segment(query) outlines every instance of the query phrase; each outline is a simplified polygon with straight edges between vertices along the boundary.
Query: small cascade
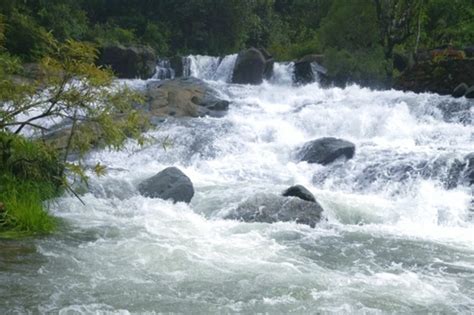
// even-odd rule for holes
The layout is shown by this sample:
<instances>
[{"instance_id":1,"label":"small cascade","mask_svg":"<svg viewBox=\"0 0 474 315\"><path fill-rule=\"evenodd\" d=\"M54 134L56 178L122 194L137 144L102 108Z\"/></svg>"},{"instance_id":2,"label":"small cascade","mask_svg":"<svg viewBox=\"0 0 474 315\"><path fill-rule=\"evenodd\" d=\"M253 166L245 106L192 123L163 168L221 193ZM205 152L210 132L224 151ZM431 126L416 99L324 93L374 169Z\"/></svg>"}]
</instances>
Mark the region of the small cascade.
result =
<instances>
[{"instance_id":1,"label":"small cascade","mask_svg":"<svg viewBox=\"0 0 474 315\"><path fill-rule=\"evenodd\" d=\"M175 71L171 66L170 61L167 59L161 59L157 61L156 71L154 75L153 75L152 79L157 79L161 80L166 79L173 79L175 76Z\"/></svg>"},{"instance_id":2,"label":"small cascade","mask_svg":"<svg viewBox=\"0 0 474 315\"><path fill-rule=\"evenodd\" d=\"M190 76L205 80L209 80L225 82L230 82L237 55L236 53L232 55L228 55L222 58L220 57L197 55L190 55L183 58L183 76Z\"/></svg>"},{"instance_id":3,"label":"small cascade","mask_svg":"<svg viewBox=\"0 0 474 315\"><path fill-rule=\"evenodd\" d=\"M292 85L294 78L294 62L275 62L273 68L273 74L269 81L273 84L280 85L285 85L289 86Z\"/></svg>"}]
</instances>

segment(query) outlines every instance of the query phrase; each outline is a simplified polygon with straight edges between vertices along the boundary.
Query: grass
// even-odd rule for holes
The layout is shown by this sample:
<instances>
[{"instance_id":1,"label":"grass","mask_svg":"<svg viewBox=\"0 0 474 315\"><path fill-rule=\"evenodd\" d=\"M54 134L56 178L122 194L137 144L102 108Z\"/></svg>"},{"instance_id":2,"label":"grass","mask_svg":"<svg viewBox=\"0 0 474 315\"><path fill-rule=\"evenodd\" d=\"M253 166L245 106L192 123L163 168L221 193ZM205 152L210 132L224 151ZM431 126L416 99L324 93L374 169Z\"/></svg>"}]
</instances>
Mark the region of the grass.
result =
<instances>
[{"instance_id":1,"label":"grass","mask_svg":"<svg viewBox=\"0 0 474 315\"><path fill-rule=\"evenodd\" d=\"M10 175L5 175L1 177L0 200L3 204L3 210L0 210L0 237L11 237L51 233L56 227L56 219L49 214L45 200L55 197L57 189L52 184L36 182L29 180L21 180Z\"/></svg>"},{"instance_id":2,"label":"grass","mask_svg":"<svg viewBox=\"0 0 474 315\"><path fill-rule=\"evenodd\" d=\"M19 136L4 133L0 133L0 237L14 238L33 235L53 233L57 225L56 219L49 214L47 201L59 195L61 186L60 175L61 165L56 153L42 143Z\"/></svg>"}]
</instances>

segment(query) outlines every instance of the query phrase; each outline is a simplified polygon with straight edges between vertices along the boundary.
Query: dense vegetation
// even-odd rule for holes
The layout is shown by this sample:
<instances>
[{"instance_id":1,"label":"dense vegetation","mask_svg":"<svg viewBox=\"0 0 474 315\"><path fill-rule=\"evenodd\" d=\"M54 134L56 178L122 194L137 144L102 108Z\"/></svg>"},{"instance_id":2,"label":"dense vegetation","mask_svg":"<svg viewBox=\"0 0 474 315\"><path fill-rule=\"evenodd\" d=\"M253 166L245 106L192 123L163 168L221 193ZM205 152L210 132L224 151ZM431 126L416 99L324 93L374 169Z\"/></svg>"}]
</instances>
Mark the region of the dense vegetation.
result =
<instances>
[{"instance_id":1,"label":"dense vegetation","mask_svg":"<svg viewBox=\"0 0 474 315\"><path fill-rule=\"evenodd\" d=\"M474 4L471 0L230 0L56 0L4 0L0 5L0 13L6 17L6 47L10 52L27 60L33 60L48 53L47 39L50 34L60 41L70 39L90 41L100 45L116 42L127 44L142 43L152 46L160 56L195 53L217 55L227 54L249 46L267 47L277 59L288 60L298 58L309 53L322 53L330 58L331 72L352 72L355 79L367 79L378 80L392 75L391 59L394 52L407 52L449 44L461 46L474 44Z\"/></svg>"},{"instance_id":2,"label":"dense vegetation","mask_svg":"<svg viewBox=\"0 0 474 315\"><path fill-rule=\"evenodd\" d=\"M76 194L71 186L75 180L87 181L85 170L81 163L68 161L69 154L73 152L80 156L94 146L107 146L119 149L127 137L140 137L140 128L144 126L144 121L132 108L132 104L139 102L140 98L126 88L114 86L112 73L95 65L97 50L89 44L68 39L60 43L46 32L44 40L49 52L36 60L35 70L25 73L19 58L5 50L0 50L0 236L51 232L55 226L55 220L48 215L44 208L44 202L66 190ZM64 123L65 128L55 131L38 122L46 118ZM96 165L93 169L98 175L104 172L104 166ZM0 34L3 35L3 23Z\"/></svg>"},{"instance_id":3,"label":"dense vegetation","mask_svg":"<svg viewBox=\"0 0 474 315\"><path fill-rule=\"evenodd\" d=\"M68 188L65 169L81 175L81 166L68 164L65 157L72 149L84 152L94 143L119 147L128 135L138 136L138 117L129 107L134 96L127 91L110 92L113 74L94 65L99 47L112 44L149 45L162 57L193 53L217 55L232 53L249 46L266 47L278 60L293 60L308 54L325 54L326 64L333 76L344 75L360 82L388 82L394 74L392 59L395 53L412 53L418 50L444 45L465 46L474 44L474 3L470 0L213 0L1 0L0 5L0 105L0 178L0 230L13 227L25 231L44 232L52 229L55 223L43 213L41 202ZM26 127L42 132L44 128L34 123L44 116L67 119L71 122L70 135L63 147L52 149L45 141L23 139L21 132ZM25 81L24 64L33 62L38 65L35 76ZM24 118L24 114L31 110L39 110L39 114ZM98 101L105 105L101 109L94 106Z\"/></svg>"}]
</instances>

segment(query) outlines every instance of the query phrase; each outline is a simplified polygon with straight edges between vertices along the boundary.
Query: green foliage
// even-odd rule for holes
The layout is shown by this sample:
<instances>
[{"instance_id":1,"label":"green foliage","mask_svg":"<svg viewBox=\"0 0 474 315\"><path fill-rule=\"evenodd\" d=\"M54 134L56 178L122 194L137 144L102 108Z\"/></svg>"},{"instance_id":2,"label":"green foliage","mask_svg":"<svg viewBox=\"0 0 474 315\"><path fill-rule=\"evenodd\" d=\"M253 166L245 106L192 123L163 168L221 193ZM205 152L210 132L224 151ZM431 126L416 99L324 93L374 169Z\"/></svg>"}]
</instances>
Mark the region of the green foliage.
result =
<instances>
[{"instance_id":1,"label":"green foliage","mask_svg":"<svg viewBox=\"0 0 474 315\"><path fill-rule=\"evenodd\" d=\"M21 235L29 235L50 233L56 228L56 219L49 215L45 208L45 200L56 196L56 190L49 182L37 182L27 179L21 179L9 174L0 174L0 201L2 204L2 209L0 209L0 237L17 237Z\"/></svg>"},{"instance_id":2,"label":"green foliage","mask_svg":"<svg viewBox=\"0 0 474 315\"><path fill-rule=\"evenodd\" d=\"M106 46L112 44L135 44L137 41L136 35L135 35L133 30L129 29L125 29L112 24L107 23L105 24L96 24L89 33L88 37L101 46Z\"/></svg>"},{"instance_id":3,"label":"green foliage","mask_svg":"<svg viewBox=\"0 0 474 315\"><path fill-rule=\"evenodd\" d=\"M44 27L40 26L34 18L26 14L14 10L7 18L7 25L5 35L6 38L5 43L5 47L10 53L18 56L26 60L34 60L40 58L50 52L49 44L52 39L52 35L46 31Z\"/></svg>"},{"instance_id":4,"label":"green foliage","mask_svg":"<svg viewBox=\"0 0 474 315\"><path fill-rule=\"evenodd\" d=\"M142 129L146 127L146 119L138 114L131 106L141 101L141 97L127 88L115 85L111 72L96 66L97 49L91 44L69 40L64 43L50 40L51 53L40 60L38 76L30 80L16 80L13 75L18 69L16 60L5 53L0 55L0 63L5 65L0 72L0 157L2 161L0 172L2 179L0 191L0 201L6 208L8 212L3 212L1 220L5 229L13 229L30 233L45 232L54 226L51 219L43 209L43 201L52 198L60 189L72 190L67 179L70 175L83 181L87 180L80 160L75 163L65 163L70 152L76 152L81 156L92 148L98 146L120 148L128 137L140 139ZM43 118L60 119L71 127L61 129L59 136L52 140L46 137L44 142L39 142L20 136L25 128L44 134L50 131L40 123ZM96 174L103 174L104 170L102 166L95 166Z\"/></svg>"},{"instance_id":5,"label":"green foliage","mask_svg":"<svg viewBox=\"0 0 474 315\"><path fill-rule=\"evenodd\" d=\"M362 49L367 49L376 46L378 41L378 33L375 10L371 0L355 0L349 1L339 0L335 0L327 16L322 21L318 34L321 42L324 47L330 47L338 49L345 49L350 51Z\"/></svg>"},{"instance_id":6,"label":"green foliage","mask_svg":"<svg viewBox=\"0 0 474 315\"><path fill-rule=\"evenodd\" d=\"M167 28L165 26L150 22L151 23L147 23L142 37L142 41L150 46L155 49L156 53L160 56L165 56L170 53L169 48L169 39L171 35Z\"/></svg>"},{"instance_id":7,"label":"green foliage","mask_svg":"<svg viewBox=\"0 0 474 315\"><path fill-rule=\"evenodd\" d=\"M16 136L9 133L0 132L0 150L1 154L0 175L0 237L7 231L18 233L34 234L51 232L54 228L56 222L45 210L43 202L56 196L61 192L61 163L57 152L40 142L29 140L21 136Z\"/></svg>"},{"instance_id":8,"label":"green foliage","mask_svg":"<svg viewBox=\"0 0 474 315\"><path fill-rule=\"evenodd\" d=\"M77 39L81 39L88 30L88 20L85 12L78 5L79 2L75 1L55 0L49 0L47 1L42 1L42 7L37 13L39 22L59 40L64 40L72 38Z\"/></svg>"},{"instance_id":9,"label":"green foliage","mask_svg":"<svg viewBox=\"0 0 474 315\"><path fill-rule=\"evenodd\" d=\"M474 43L474 5L471 0L431 0L426 2L425 10L423 16L422 41L425 47L434 47L447 44L451 44L457 46L461 46Z\"/></svg>"},{"instance_id":10,"label":"green foliage","mask_svg":"<svg viewBox=\"0 0 474 315\"><path fill-rule=\"evenodd\" d=\"M381 87L386 83L385 68L383 50L380 48L374 51L370 50L362 51L361 50L350 52L344 49L339 51L335 48L329 48L324 51L325 57L326 55L325 63L328 69L328 73L338 84L343 85L350 77L350 81L360 83L364 85L375 86Z\"/></svg>"}]
</instances>

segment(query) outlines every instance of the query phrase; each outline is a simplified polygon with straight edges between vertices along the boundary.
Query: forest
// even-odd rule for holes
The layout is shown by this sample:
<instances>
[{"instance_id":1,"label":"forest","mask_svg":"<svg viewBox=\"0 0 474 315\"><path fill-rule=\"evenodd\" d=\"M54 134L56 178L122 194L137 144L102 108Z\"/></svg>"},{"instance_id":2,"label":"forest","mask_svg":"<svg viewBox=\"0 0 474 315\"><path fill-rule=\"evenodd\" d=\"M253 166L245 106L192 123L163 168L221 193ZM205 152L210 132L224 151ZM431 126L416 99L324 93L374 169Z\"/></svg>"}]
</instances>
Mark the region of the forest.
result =
<instances>
[{"instance_id":1,"label":"forest","mask_svg":"<svg viewBox=\"0 0 474 315\"><path fill-rule=\"evenodd\" d=\"M462 48L474 43L474 9L470 0L352 0L231 0L227 1L205 0L164 0L158 1L144 0L5 0L0 5L0 11L5 29L3 36L5 37L4 48L8 53L25 61L32 61L48 54L48 37L52 36L60 42L69 39L89 42L102 46L113 43L132 44L144 44L153 47L160 57L191 54L222 55L233 53L248 47L264 47L278 60L292 60L311 53L323 54L329 57L335 71L351 72L355 78L380 80L391 68L391 60L394 53L407 53L449 45Z\"/></svg>"}]
</instances>

